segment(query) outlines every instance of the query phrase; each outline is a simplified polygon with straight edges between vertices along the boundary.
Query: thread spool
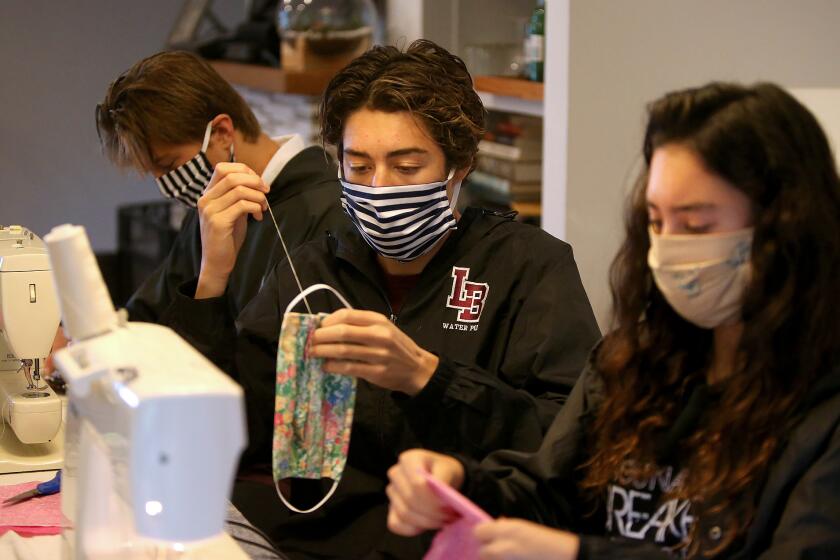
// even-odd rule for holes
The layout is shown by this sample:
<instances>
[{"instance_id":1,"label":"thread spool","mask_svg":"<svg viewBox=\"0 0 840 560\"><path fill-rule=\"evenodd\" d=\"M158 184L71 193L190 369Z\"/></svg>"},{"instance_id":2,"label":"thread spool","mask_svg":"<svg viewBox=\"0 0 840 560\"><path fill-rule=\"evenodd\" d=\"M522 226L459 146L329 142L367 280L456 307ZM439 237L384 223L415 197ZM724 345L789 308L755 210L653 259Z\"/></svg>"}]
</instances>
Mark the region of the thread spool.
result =
<instances>
[{"instance_id":1,"label":"thread spool","mask_svg":"<svg viewBox=\"0 0 840 560\"><path fill-rule=\"evenodd\" d=\"M60 306L65 332L70 339L79 341L96 336L115 329L118 324L118 317L94 255L84 227L68 224L64 224L53 228L44 238L49 254L54 282Z\"/></svg>"}]
</instances>

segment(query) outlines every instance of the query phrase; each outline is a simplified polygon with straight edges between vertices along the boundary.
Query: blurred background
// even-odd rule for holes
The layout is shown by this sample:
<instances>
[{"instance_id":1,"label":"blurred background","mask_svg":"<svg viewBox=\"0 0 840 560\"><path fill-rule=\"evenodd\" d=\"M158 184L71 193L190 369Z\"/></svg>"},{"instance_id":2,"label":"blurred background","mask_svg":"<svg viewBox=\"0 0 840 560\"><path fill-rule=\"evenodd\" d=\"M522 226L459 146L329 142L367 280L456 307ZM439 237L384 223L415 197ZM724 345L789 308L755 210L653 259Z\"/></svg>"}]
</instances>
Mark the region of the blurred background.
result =
<instances>
[{"instance_id":1,"label":"blurred background","mask_svg":"<svg viewBox=\"0 0 840 560\"><path fill-rule=\"evenodd\" d=\"M665 92L714 80L774 81L790 89L816 111L836 143L840 135L840 32L840 2L829 0L705 0L546 0L386 0L362 2L362 20L320 21L293 21L292 15L306 12L320 1L162 0L49 2L45 0L4 0L0 5L0 35L3 76L0 101L0 224L21 224L42 235L60 222L84 224L106 270L116 301L121 302L164 254L178 225L179 213L162 202L152 178L118 171L101 155L94 124L94 109L111 81L140 58L171 46L188 46L217 61L217 69L243 93L269 135L299 132L314 141L313 108L328 76L368 40L402 44L421 37L432 39L465 58L491 115L478 170L464 197L474 203L516 209L524 219L572 243L580 270L602 330L608 328L609 302L606 271L623 233L621 219L624 195L637 173L645 103Z\"/></svg>"}]
</instances>

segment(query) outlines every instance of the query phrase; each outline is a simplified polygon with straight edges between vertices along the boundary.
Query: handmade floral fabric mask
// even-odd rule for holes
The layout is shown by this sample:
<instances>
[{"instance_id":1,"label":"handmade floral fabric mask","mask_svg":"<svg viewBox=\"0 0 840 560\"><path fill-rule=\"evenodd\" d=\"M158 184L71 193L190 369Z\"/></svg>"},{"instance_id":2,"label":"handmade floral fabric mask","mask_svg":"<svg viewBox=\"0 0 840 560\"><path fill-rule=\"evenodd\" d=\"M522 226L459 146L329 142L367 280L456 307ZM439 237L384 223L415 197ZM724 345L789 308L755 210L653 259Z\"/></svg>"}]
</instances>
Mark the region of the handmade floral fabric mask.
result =
<instances>
[{"instance_id":1,"label":"handmade floral fabric mask","mask_svg":"<svg viewBox=\"0 0 840 560\"><path fill-rule=\"evenodd\" d=\"M319 326L327 314L297 313L291 310L309 294L318 290L327 290L335 294L345 307L352 307L333 287L317 283L302 292L286 307L278 344L273 449L273 476L279 497L288 508L299 513L309 513L318 509L330 498L337 488L347 461L356 395L356 381L354 377L328 373L322 371L323 359L308 356L311 335ZM319 479L324 478L334 480L331 489L321 501L308 510L300 510L289 503L280 490L278 482L287 478Z\"/></svg>"}]
</instances>

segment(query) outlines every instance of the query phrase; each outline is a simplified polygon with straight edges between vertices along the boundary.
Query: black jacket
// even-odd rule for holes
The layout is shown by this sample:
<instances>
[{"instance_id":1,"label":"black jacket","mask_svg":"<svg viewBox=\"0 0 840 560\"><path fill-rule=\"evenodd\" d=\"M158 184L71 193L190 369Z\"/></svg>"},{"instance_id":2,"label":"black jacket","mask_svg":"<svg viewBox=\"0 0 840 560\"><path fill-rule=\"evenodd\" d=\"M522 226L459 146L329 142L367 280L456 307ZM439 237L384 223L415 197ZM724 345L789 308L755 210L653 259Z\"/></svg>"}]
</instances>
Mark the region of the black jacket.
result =
<instances>
[{"instance_id":1,"label":"black jacket","mask_svg":"<svg viewBox=\"0 0 840 560\"><path fill-rule=\"evenodd\" d=\"M840 556L840 370L824 377L812 390L785 445L776 456L757 494L744 495L743 499L757 499L756 515L748 530L716 558L777 560L800 559L832 559ZM595 515L597 525L581 513L592 510L580 497L577 485L581 472L578 467L587 459L585 444L591 423L603 399L600 377L593 367L588 367L536 453L501 451L490 456L480 465L472 459L461 458L468 469L463 491L494 516L520 517L582 533L579 560L618 558L637 559L674 558L652 543L604 537L604 515ZM702 515L697 520L700 551L711 550L725 537L726 517L732 510L712 515Z\"/></svg>"},{"instance_id":2,"label":"black jacket","mask_svg":"<svg viewBox=\"0 0 840 560\"><path fill-rule=\"evenodd\" d=\"M340 188L333 165L327 162L324 150L310 146L289 160L272 183L267 198L290 250L347 221L339 203ZM178 286L198 276L201 260L201 240L197 210L192 210L185 216L181 229L167 258L130 299L126 306L131 320L166 324L188 339L195 328L197 318L191 311L191 301L178 297ZM249 216L246 236L230 278L224 301L227 314L235 318L257 292L265 276L281 254L277 233L267 212L261 222Z\"/></svg>"},{"instance_id":3,"label":"black jacket","mask_svg":"<svg viewBox=\"0 0 840 560\"><path fill-rule=\"evenodd\" d=\"M351 226L302 246L291 255L304 287L323 282L339 290L354 307L383 313L420 346L440 356L440 365L425 388L413 398L359 381L348 464L335 496L320 510L310 515L277 517L271 532L284 551L296 550L339 557L359 557L373 550L390 550L400 557L411 557L404 543L379 542L400 540L385 531L387 469L394 464L400 451L419 446L445 451L455 451L479 458L498 448L535 449L574 384L599 333L568 244L559 241L543 231L482 210L467 209L454 232L424 270L397 317L390 309L376 256ZM260 292L239 317L234 374L246 391L250 443L243 465L263 465L269 473L274 409L275 365L280 324L285 307L298 291L286 259L279 262ZM211 300L202 300L205 319L218 321L205 330L223 338L205 338L203 350L225 364L234 348L223 344L225 321ZM465 276L471 290L486 294L478 321L471 313L480 302L452 299L456 273ZM314 312L338 309L334 297L319 291L308 298ZM299 484L292 488L293 499L306 501L306 491ZM280 503L269 487L265 501ZM187 296L194 283L182 287Z\"/></svg>"}]
</instances>

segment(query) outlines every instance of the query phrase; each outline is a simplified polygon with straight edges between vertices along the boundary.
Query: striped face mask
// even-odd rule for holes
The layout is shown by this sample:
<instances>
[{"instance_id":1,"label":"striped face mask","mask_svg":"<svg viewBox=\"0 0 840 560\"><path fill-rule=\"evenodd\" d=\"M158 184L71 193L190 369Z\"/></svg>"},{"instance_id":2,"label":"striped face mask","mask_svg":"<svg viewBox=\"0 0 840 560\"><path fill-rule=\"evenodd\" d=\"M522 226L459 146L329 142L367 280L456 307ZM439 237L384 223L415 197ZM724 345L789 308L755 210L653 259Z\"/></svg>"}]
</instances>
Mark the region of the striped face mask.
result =
<instances>
[{"instance_id":1,"label":"striped face mask","mask_svg":"<svg viewBox=\"0 0 840 560\"><path fill-rule=\"evenodd\" d=\"M344 209L367 243L382 256L405 262L413 260L428 252L449 230L456 228L456 221L452 211L456 204L460 188L460 181L455 185L452 201L448 200L446 187L456 171L452 170L445 180L427 184L379 187L359 185L348 182L339 174L342 190L341 202Z\"/></svg>"},{"instance_id":2,"label":"striped face mask","mask_svg":"<svg viewBox=\"0 0 840 560\"><path fill-rule=\"evenodd\" d=\"M157 178L156 182L162 194L168 198L174 198L192 208L196 207L199 199L211 180L213 169L205 153L208 146L212 129L212 123L208 123L199 153L187 162ZM234 162L234 150L233 143L231 143L229 161Z\"/></svg>"}]
</instances>

